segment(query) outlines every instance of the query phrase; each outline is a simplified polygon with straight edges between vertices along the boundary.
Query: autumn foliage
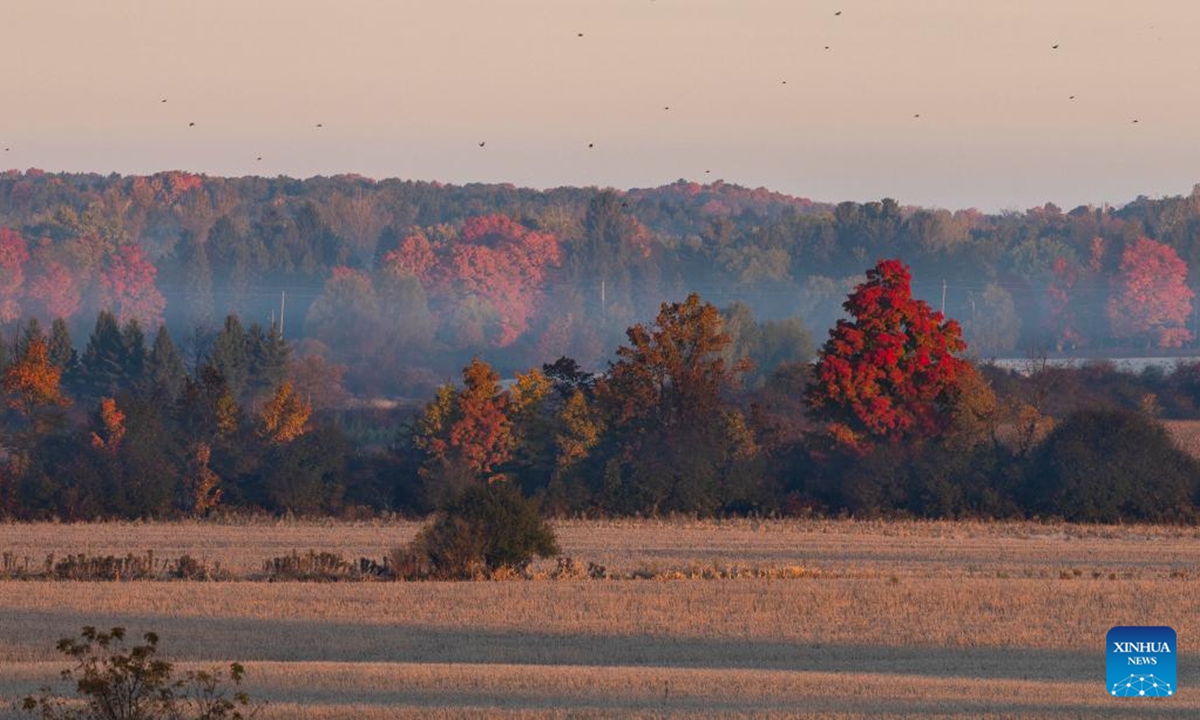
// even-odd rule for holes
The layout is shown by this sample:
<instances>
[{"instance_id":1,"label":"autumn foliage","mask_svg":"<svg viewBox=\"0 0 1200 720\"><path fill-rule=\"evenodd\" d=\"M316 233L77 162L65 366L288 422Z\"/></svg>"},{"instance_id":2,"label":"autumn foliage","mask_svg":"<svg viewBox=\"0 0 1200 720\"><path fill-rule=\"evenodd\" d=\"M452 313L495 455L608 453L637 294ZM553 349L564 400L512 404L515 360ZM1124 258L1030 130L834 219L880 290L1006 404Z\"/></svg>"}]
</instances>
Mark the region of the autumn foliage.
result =
<instances>
[{"instance_id":1,"label":"autumn foliage","mask_svg":"<svg viewBox=\"0 0 1200 720\"><path fill-rule=\"evenodd\" d=\"M31 418L38 407L66 406L68 402L60 390L61 369L49 360L47 342L41 338L34 338L28 342L24 354L4 370L2 384L10 407L19 411Z\"/></svg>"},{"instance_id":2,"label":"autumn foliage","mask_svg":"<svg viewBox=\"0 0 1200 720\"><path fill-rule=\"evenodd\" d=\"M1122 256L1119 276L1116 281L1116 289L1107 306L1108 315L1114 335L1121 338L1144 339L1146 343L1166 348L1179 347L1191 341L1193 334L1184 326L1191 313L1194 292L1186 286L1187 266L1170 246L1142 237L1126 248Z\"/></svg>"},{"instance_id":3,"label":"autumn foliage","mask_svg":"<svg viewBox=\"0 0 1200 720\"><path fill-rule=\"evenodd\" d=\"M828 434L841 445L862 450L877 442L934 436L946 431L952 421L951 409L960 378L969 368L968 362L954 355L966 349L957 321L947 319L911 294L909 268L898 260L882 260L867 272L867 280L855 289L843 306L851 319L839 321L819 354L806 400L815 414L829 422Z\"/></svg>"}]
</instances>

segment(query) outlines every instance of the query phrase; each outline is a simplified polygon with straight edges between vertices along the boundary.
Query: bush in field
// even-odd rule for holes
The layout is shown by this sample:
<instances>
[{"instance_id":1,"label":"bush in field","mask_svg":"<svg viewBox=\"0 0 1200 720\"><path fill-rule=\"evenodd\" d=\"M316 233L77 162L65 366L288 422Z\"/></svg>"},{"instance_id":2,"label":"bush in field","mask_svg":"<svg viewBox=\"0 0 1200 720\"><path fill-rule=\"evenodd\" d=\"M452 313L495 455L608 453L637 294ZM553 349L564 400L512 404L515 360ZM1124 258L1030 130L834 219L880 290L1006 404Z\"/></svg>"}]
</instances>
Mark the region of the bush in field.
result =
<instances>
[{"instance_id":1,"label":"bush in field","mask_svg":"<svg viewBox=\"0 0 1200 720\"><path fill-rule=\"evenodd\" d=\"M246 692L236 691L229 695L223 684L226 678L224 670L189 671L181 678L173 677L173 664L157 658L159 636L151 632L144 634L144 644L124 648L125 632L120 626L104 632L90 626L84 626L79 639L63 638L57 644L57 649L74 660L75 666L60 673L63 680L74 681L78 700L72 701L54 695L50 688L43 688L40 697L28 696L22 700L21 709L46 720L241 720L257 715L262 705L252 705ZM228 678L236 686L240 685L246 670L238 663L231 663L228 670Z\"/></svg>"},{"instance_id":2,"label":"bush in field","mask_svg":"<svg viewBox=\"0 0 1200 720\"><path fill-rule=\"evenodd\" d=\"M393 554L397 574L404 578L469 579L490 576L503 567L521 572L534 558L556 556L560 552L553 531L539 515L533 503L522 496L516 487L502 481L483 486L472 486L463 491L447 505L446 509L419 533L408 548L398 550Z\"/></svg>"},{"instance_id":3,"label":"bush in field","mask_svg":"<svg viewBox=\"0 0 1200 720\"><path fill-rule=\"evenodd\" d=\"M1058 426L1035 451L1028 466L1023 489L1024 503L1029 512L1062 517L1070 521L1111 522L1130 519L1153 521L1193 519L1192 497L1200 477L1200 466L1177 447L1160 424L1139 413L1119 410L1094 410L1072 413Z\"/></svg>"}]
</instances>

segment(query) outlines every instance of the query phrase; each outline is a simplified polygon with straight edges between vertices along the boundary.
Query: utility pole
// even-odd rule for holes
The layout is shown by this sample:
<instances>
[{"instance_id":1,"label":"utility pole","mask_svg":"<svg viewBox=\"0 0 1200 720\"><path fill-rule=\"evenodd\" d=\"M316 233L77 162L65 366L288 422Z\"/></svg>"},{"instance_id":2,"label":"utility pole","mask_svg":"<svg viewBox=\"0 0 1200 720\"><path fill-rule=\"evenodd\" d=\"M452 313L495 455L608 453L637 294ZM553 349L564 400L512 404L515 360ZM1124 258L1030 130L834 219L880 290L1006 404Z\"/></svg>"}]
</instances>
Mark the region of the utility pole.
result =
<instances>
[{"instance_id":1,"label":"utility pole","mask_svg":"<svg viewBox=\"0 0 1200 720\"><path fill-rule=\"evenodd\" d=\"M944 278L942 284L941 309L942 316L945 316L945 303L947 287L947 283Z\"/></svg>"}]
</instances>

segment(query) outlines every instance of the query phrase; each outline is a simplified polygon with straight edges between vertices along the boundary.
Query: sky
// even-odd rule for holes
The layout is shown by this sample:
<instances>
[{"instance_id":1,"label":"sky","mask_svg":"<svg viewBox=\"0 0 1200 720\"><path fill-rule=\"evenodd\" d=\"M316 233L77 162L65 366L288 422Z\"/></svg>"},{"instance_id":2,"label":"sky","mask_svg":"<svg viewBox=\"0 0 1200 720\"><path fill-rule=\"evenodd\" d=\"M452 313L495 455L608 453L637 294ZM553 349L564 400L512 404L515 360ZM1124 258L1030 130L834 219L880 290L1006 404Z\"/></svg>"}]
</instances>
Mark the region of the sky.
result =
<instances>
[{"instance_id":1,"label":"sky","mask_svg":"<svg viewBox=\"0 0 1200 720\"><path fill-rule=\"evenodd\" d=\"M682 179L732 182L830 202L891 197L903 204L1019 211L1051 201L1064 208L1189 193L1200 178L1200 97L1195 80L1200 70L1200 3L1189 0L453 0L406 2L374 0L144 0L5 0L0 5L0 147L0 168L135 174L180 169L214 175L360 175L450 182L505 182L537 188L575 186L650 187Z\"/></svg>"}]
</instances>

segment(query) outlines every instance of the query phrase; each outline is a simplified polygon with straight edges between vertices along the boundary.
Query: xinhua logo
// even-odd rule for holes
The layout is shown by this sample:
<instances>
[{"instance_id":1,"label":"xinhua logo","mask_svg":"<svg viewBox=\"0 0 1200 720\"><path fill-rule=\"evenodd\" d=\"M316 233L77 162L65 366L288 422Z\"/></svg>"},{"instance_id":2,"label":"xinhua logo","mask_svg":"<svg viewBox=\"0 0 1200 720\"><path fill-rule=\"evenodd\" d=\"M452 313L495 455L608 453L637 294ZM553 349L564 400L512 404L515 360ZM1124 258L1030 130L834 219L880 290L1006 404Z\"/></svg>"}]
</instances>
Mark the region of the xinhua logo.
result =
<instances>
[{"instance_id":1,"label":"xinhua logo","mask_svg":"<svg viewBox=\"0 0 1200 720\"><path fill-rule=\"evenodd\" d=\"M1107 688L1110 695L1120 697L1172 697L1177 692L1177 656L1176 633L1172 628L1163 626L1142 627L1134 626L1118 626L1111 629L1106 636L1107 660L1106 670Z\"/></svg>"}]
</instances>

